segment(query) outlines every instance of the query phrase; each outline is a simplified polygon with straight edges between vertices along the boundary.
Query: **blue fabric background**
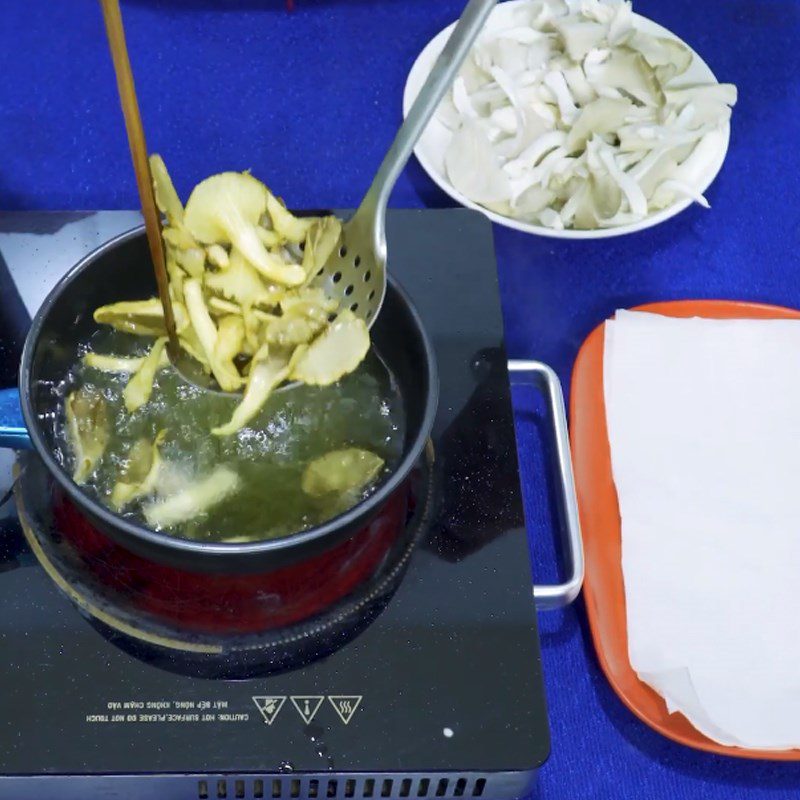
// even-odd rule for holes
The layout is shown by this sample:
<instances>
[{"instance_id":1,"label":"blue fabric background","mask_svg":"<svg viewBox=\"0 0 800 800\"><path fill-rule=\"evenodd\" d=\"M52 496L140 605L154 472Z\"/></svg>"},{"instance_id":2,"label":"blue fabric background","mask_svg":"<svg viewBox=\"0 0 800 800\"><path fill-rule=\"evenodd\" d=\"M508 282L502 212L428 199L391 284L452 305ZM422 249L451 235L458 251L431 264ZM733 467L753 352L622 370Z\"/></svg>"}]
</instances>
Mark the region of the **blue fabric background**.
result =
<instances>
[{"instance_id":1,"label":"blue fabric background","mask_svg":"<svg viewBox=\"0 0 800 800\"><path fill-rule=\"evenodd\" d=\"M358 203L400 120L400 100L405 78L415 56L430 37L459 14L462 0L297 0L297 12L287 15L280 0L124 0L123 9L150 149L163 153L181 194L212 171L249 167L282 191L290 206L345 207ZM800 179L800 6L792 0L641 0L636 9L673 30L698 50L721 80L736 82L740 91L729 156L709 195L712 211L693 208L658 228L621 239L592 243L568 243L539 239L497 227L495 233L510 356L543 358L555 367L566 385L578 346L591 329L616 308L650 300L687 297L721 297L800 305ZM0 0L0 207L14 209L133 208L138 203L98 6L90 0ZM541 774L541 798L787 798L800 796L800 765L747 762L701 754L666 741L635 719L616 698L597 667L580 602L571 610L540 616L554 754ZM524 390L515 393L527 508L537 578L555 578L554 529L535 399ZM413 161L399 181L392 203L397 206L441 206L449 203Z\"/></svg>"}]
</instances>

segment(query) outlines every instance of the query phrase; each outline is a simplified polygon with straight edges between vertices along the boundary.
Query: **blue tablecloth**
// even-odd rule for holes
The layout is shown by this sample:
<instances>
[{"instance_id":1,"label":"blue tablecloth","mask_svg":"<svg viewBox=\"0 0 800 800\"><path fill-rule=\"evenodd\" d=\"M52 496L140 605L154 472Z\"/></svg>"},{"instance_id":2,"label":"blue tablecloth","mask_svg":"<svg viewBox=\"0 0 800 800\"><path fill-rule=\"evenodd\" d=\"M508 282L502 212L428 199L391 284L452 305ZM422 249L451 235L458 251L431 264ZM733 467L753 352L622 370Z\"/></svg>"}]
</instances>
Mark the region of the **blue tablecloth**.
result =
<instances>
[{"instance_id":1,"label":"blue tablecloth","mask_svg":"<svg viewBox=\"0 0 800 800\"><path fill-rule=\"evenodd\" d=\"M124 0L123 9L150 149L163 153L181 193L212 171L250 167L282 192L291 206L347 207L357 204L400 120L400 100L406 74L425 41L459 14L462 0L297 0L297 12L287 15L280 0ZM701 53L720 79L737 83L741 99L734 113L731 149L721 174L708 193L712 211L693 208L654 230L606 242L570 243L539 239L497 227L495 233L510 356L548 360L567 385L577 348L588 332L616 308L649 300L688 297L725 297L800 306L800 5L794 0L642 0L637 10L672 29ZM0 207L18 209L132 208L138 203L98 7L88 0L0 0ZM800 765L748 762L705 755L671 743L645 727L622 706L601 675L589 638L581 602L571 610L540 617L554 751L541 775L541 798L787 798L800 796ZM554 577L553 525L537 427L528 408L534 398L516 395L526 500L537 578ZM400 179L392 201L395 206L438 206L450 203L414 162Z\"/></svg>"}]
</instances>

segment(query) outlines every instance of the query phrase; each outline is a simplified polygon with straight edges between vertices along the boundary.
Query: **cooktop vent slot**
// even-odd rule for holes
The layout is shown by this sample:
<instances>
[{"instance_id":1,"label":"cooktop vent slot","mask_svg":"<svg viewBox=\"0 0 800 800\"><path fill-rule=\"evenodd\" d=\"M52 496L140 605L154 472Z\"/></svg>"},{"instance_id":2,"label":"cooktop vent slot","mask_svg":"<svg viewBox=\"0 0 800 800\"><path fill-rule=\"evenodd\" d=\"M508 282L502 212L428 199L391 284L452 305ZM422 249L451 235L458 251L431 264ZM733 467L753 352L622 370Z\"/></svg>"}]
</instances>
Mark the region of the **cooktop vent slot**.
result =
<instances>
[{"instance_id":1,"label":"cooktop vent slot","mask_svg":"<svg viewBox=\"0 0 800 800\"><path fill-rule=\"evenodd\" d=\"M416 775L380 775L368 776L352 775L339 777L299 775L283 777L266 776L261 778L253 778L247 776L226 778L210 777L197 781L197 800L317 800L415 800L421 798L428 800L457 800L461 798L481 798L487 794L489 777L478 777L474 775L434 775L427 777Z\"/></svg>"}]
</instances>

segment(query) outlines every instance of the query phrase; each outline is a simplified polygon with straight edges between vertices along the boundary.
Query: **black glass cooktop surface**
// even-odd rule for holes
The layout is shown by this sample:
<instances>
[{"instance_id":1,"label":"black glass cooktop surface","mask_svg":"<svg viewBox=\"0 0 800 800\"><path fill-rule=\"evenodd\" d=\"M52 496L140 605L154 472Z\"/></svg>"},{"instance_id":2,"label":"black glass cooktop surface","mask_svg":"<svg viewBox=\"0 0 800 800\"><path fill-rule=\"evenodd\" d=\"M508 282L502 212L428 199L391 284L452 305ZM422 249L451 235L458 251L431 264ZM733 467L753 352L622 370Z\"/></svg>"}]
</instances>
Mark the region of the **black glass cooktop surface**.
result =
<instances>
[{"instance_id":1,"label":"black glass cooktop surface","mask_svg":"<svg viewBox=\"0 0 800 800\"><path fill-rule=\"evenodd\" d=\"M549 751L530 563L522 507L491 227L483 217L465 210L392 211L387 222L392 273L411 296L435 345L441 382L439 407L433 434L432 505L405 572L392 594L352 636L335 625L325 635L343 640L319 642L319 659L306 653L273 674L216 678L187 666L181 653L153 652L94 627L53 584L28 547L9 502L0 519L0 770L3 776L73 776L60 790L118 796L200 797L319 796L513 796L522 794ZM16 363L29 316L58 277L90 248L138 223L128 211L90 214L8 214L0 217L0 272L3 288L0 328L4 364ZM0 796L24 797L35 779L0 777ZM10 486L9 458L3 459L1 492ZM320 789L318 781L326 775L343 778ZM271 783L273 775L287 776L296 783ZM357 776L381 776L371 787Z\"/></svg>"}]
</instances>

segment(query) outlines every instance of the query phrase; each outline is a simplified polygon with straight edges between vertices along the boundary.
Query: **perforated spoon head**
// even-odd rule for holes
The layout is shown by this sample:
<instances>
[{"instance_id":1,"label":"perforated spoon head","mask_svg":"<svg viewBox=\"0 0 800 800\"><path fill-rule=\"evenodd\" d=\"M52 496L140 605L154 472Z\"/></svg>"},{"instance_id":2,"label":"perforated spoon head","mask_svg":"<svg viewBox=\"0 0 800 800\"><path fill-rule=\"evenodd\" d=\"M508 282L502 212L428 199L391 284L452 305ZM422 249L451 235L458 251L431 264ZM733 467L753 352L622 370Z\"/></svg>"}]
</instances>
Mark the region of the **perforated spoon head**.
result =
<instances>
[{"instance_id":1,"label":"perforated spoon head","mask_svg":"<svg viewBox=\"0 0 800 800\"><path fill-rule=\"evenodd\" d=\"M383 219L376 225L374 219L375 209L367 207L363 204L352 218L343 224L341 238L335 251L314 279L312 285L323 289L324 293L339 303L339 310L347 309L362 318L370 328L378 315L385 296L387 286L386 247Z\"/></svg>"},{"instance_id":2,"label":"perforated spoon head","mask_svg":"<svg viewBox=\"0 0 800 800\"><path fill-rule=\"evenodd\" d=\"M389 196L400 173L405 166L416 144L467 56L496 0L470 0L410 109L357 211L344 226L339 247L314 279L313 283L339 302L340 310L349 309L372 326L377 318L385 296L387 283L387 248L385 232L385 219Z\"/></svg>"}]
</instances>

